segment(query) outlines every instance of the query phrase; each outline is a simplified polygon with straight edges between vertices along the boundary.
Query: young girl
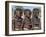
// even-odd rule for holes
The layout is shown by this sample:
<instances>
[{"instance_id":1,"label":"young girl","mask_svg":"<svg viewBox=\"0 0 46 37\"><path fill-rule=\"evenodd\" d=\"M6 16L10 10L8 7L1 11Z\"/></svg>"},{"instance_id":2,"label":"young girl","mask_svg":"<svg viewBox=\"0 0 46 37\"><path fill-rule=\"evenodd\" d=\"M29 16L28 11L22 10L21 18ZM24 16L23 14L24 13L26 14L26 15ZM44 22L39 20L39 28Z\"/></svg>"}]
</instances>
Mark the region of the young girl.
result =
<instances>
[{"instance_id":1,"label":"young girl","mask_svg":"<svg viewBox=\"0 0 46 37\"><path fill-rule=\"evenodd\" d=\"M31 18L30 19L31 15L31 10L27 9L25 9L24 12L24 17L25 15L24 21L23 30L31 30L32 29Z\"/></svg>"},{"instance_id":2,"label":"young girl","mask_svg":"<svg viewBox=\"0 0 46 37\"><path fill-rule=\"evenodd\" d=\"M22 9L17 8L14 14L13 25L13 30L17 31L15 30L19 31L17 30L22 30L22 26L21 28L22 22L22 17L21 19L22 13Z\"/></svg>"},{"instance_id":3,"label":"young girl","mask_svg":"<svg viewBox=\"0 0 46 37\"><path fill-rule=\"evenodd\" d=\"M37 29L35 30L41 29L41 27L39 15L39 9L38 8L34 8L33 11L33 16L32 20L33 24L33 29Z\"/></svg>"}]
</instances>

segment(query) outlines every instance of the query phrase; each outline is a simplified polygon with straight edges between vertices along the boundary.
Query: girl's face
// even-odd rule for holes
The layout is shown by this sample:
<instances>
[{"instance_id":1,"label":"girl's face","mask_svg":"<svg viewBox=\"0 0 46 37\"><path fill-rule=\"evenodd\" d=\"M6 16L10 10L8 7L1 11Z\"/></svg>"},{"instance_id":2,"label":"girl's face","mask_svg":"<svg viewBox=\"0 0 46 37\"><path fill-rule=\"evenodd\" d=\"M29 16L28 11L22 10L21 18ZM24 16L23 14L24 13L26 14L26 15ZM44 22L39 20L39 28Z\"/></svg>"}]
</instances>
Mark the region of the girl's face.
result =
<instances>
[{"instance_id":1,"label":"girl's face","mask_svg":"<svg viewBox=\"0 0 46 37\"><path fill-rule=\"evenodd\" d=\"M21 15L19 10L17 10L16 13L16 15L20 17L20 15Z\"/></svg>"},{"instance_id":2,"label":"girl's face","mask_svg":"<svg viewBox=\"0 0 46 37\"><path fill-rule=\"evenodd\" d=\"M25 15L28 17L31 16L29 14L29 10L28 12L27 10Z\"/></svg>"},{"instance_id":3,"label":"girl's face","mask_svg":"<svg viewBox=\"0 0 46 37\"><path fill-rule=\"evenodd\" d=\"M38 16L39 14L40 13L36 12L35 11L34 16Z\"/></svg>"},{"instance_id":4,"label":"girl's face","mask_svg":"<svg viewBox=\"0 0 46 37\"><path fill-rule=\"evenodd\" d=\"M34 10L36 11L32 11L34 12L34 16L38 16L39 15L39 11L38 10Z\"/></svg>"}]
</instances>

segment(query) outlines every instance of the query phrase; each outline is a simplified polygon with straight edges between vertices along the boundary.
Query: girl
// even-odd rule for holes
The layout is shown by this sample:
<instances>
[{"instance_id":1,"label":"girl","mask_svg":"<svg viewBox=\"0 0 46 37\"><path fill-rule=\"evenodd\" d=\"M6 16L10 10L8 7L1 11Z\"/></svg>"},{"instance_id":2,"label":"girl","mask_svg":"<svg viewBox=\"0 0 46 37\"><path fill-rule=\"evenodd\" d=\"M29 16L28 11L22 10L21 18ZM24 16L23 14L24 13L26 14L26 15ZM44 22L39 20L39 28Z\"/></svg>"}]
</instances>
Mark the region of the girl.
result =
<instances>
[{"instance_id":1,"label":"girl","mask_svg":"<svg viewBox=\"0 0 46 37\"><path fill-rule=\"evenodd\" d=\"M33 29L37 29L35 30L41 29L41 27L39 15L39 9L38 8L34 8L33 11L33 16L32 20L33 24L32 22L33 26Z\"/></svg>"},{"instance_id":2,"label":"girl","mask_svg":"<svg viewBox=\"0 0 46 37\"><path fill-rule=\"evenodd\" d=\"M21 28L22 22L22 17L21 19L22 13L22 9L17 8L14 14L13 24L13 28L16 32L16 30L19 31L17 30L22 30L22 26Z\"/></svg>"},{"instance_id":3,"label":"girl","mask_svg":"<svg viewBox=\"0 0 46 37\"><path fill-rule=\"evenodd\" d=\"M30 19L31 15L31 11L29 9L25 9L24 12L24 17L25 15L24 22L23 29L26 30L31 30L32 29L31 18Z\"/></svg>"}]
</instances>

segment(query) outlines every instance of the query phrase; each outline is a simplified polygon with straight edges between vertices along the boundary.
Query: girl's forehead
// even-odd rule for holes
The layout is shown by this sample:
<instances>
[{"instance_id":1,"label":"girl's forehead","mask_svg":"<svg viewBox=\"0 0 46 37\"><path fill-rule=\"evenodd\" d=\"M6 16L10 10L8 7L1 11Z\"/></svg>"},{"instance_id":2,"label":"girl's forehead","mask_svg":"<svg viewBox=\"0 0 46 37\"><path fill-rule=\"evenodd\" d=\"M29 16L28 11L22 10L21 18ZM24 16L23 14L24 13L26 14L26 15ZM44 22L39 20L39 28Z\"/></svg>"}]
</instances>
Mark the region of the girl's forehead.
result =
<instances>
[{"instance_id":1,"label":"girl's forehead","mask_svg":"<svg viewBox=\"0 0 46 37\"><path fill-rule=\"evenodd\" d=\"M16 13L20 13L20 11L16 11Z\"/></svg>"},{"instance_id":2,"label":"girl's forehead","mask_svg":"<svg viewBox=\"0 0 46 37\"><path fill-rule=\"evenodd\" d=\"M26 14L31 13L27 11Z\"/></svg>"},{"instance_id":3,"label":"girl's forehead","mask_svg":"<svg viewBox=\"0 0 46 37\"><path fill-rule=\"evenodd\" d=\"M30 11L26 11L24 12L28 12Z\"/></svg>"}]
</instances>

